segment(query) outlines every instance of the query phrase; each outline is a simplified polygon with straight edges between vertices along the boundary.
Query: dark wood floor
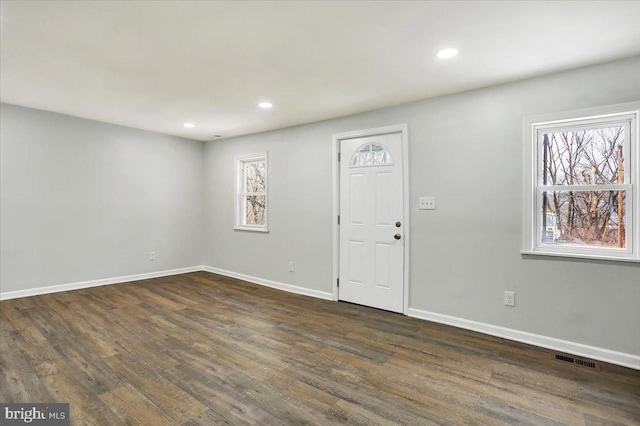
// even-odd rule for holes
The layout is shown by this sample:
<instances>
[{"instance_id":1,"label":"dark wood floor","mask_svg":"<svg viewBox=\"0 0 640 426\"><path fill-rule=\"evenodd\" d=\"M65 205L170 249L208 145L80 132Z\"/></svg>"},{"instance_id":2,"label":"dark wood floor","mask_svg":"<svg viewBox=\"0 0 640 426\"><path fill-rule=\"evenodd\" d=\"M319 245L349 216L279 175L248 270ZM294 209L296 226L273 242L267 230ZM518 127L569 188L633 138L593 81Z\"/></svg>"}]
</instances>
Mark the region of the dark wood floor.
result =
<instances>
[{"instance_id":1,"label":"dark wood floor","mask_svg":"<svg viewBox=\"0 0 640 426\"><path fill-rule=\"evenodd\" d=\"M481 334L351 304L324 301L283 292L202 272L0 302L1 347L0 400L4 402L69 402L73 425L139 424L144 425L291 424L445 424L640 425L640 371L599 363L597 371L556 361L553 352Z\"/></svg>"}]
</instances>

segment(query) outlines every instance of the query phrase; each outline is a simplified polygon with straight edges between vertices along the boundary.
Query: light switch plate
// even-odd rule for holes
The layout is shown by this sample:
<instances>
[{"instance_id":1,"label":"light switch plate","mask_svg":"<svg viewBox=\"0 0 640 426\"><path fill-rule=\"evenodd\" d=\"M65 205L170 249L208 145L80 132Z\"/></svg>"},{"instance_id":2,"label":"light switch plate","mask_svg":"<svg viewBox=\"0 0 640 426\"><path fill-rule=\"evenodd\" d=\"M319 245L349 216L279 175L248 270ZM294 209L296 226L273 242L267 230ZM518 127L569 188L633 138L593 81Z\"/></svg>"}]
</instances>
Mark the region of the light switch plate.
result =
<instances>
[{"instance_id":1,"label":"light switch plate","mask_svg":"<svg viewBox=\"0 0 640 426\"><path fill-rule=\"evenodd\" d=\"M420 197L419 200L419 209L422 210L435 210L436 208L436 202L435 197Z\"/></svg>"}]
</instances>

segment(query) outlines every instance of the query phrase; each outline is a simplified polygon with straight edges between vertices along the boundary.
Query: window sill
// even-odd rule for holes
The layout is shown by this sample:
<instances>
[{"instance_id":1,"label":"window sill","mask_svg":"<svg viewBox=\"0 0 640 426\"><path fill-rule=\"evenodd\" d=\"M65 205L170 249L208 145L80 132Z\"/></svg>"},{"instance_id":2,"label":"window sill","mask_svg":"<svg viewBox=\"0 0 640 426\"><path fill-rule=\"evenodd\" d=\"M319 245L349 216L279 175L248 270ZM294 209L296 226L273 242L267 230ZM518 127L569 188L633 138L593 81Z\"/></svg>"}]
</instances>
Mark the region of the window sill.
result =
<instances>
[{"instance_id":1,"label":"window sill","mask_svg":"<svg viewBox=\"0 0 640 426\"><path fill-rule=\"evenodd\" d=\"M521 254L526 256L533 255L537 256L558 257L571 258L575 259L596 260L624 262L640 263L640 259L633 257L610 256L597 254L569 253L562 253L549 251L537 250L536 251L530 250L521 250Z\"/></svg>"},{"instance_id":2,"label":"window sill","mask_svg":"<svg viewBox=\"0 0 640 426\"><path fill-rule=\"evenodd\" d=\"M267 227L261 227L241 226L236 226L235 225L234 230L239 231L247 231L254 232L267 233L269 232Z\"/></svg>"}]
</instances>

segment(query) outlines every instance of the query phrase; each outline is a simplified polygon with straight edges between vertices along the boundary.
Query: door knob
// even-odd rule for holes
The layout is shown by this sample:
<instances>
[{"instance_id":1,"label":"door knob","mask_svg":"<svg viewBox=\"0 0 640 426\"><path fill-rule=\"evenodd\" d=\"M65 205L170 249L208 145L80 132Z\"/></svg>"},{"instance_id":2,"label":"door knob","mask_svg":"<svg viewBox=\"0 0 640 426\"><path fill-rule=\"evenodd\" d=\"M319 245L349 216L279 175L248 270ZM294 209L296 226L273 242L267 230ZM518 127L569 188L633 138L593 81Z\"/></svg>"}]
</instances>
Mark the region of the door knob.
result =
<instances>
[{"instance_id":1,"label":"door knob","mask_svg":"<svg viewBox=\"0 0 640 426\"><path fill-rule=\"evenodd\" d=\"M401 238L401 234L398 233L394 235L394 237L396 240L400 240Z\"/></svg>"}]
</instances>

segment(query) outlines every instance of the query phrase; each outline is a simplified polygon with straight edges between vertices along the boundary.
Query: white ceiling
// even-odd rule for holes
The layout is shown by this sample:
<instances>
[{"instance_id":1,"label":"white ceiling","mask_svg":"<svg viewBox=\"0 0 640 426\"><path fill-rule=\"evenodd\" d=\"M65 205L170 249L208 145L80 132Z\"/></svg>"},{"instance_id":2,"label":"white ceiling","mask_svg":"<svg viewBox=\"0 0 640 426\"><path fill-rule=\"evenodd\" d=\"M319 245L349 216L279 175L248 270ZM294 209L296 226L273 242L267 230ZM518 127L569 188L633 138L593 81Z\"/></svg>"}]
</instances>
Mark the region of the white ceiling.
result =
<instances>
[{"instance_id":1,"label":"white ceiling","mask_svg":"<svg viewBox=\"0 0 640 426\"><path fill-rule=\"evenodd\" d=\"M261 1L0 1L1 24L0 55L0 100L4 102L201 140L240 135L332 118L410 101L442 95L640 54L640 1ZM446 62L435 57L434 52L448 45L459 48L460 56ZM272 110L260 110L256 103L267 99L275 105ZM187 120L197 125L192 130L182 127Z\"/></svg>"}]
</instances>

